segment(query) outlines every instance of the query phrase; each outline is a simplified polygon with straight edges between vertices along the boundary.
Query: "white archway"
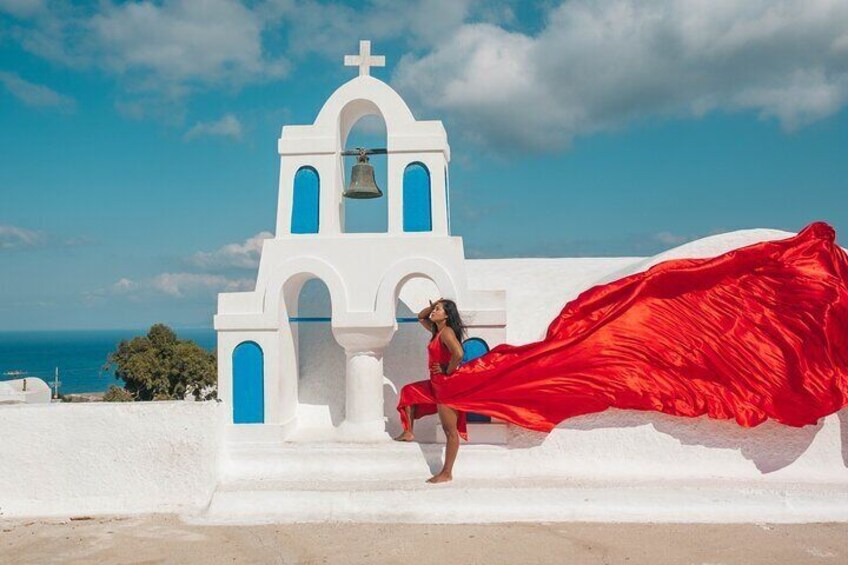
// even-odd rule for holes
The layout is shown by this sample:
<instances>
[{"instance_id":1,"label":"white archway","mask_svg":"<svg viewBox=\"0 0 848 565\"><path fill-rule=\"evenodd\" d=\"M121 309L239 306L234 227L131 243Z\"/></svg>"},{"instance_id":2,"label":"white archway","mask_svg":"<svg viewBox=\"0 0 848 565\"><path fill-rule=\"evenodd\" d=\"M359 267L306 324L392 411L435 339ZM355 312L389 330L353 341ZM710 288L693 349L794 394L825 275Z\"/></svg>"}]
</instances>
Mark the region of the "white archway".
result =
<instances>
[{"instance_id":1,"label":"white archway","mask_svg":"<svg viewBox=\"0 0 848 565\"><path fill-rule=\"evenodd\" d=\"M440 264L431 259L423 257L413 257L398 261L385 271L381 279L375 299L374 309L381 319L391 319L395 317L395 308L401 286L410 279L416 277L424 277L433 281L441 293L443 298L449 298L456 301L461 299L458 293L458 288L449 272Z\"/></svg>"}]
</instances>

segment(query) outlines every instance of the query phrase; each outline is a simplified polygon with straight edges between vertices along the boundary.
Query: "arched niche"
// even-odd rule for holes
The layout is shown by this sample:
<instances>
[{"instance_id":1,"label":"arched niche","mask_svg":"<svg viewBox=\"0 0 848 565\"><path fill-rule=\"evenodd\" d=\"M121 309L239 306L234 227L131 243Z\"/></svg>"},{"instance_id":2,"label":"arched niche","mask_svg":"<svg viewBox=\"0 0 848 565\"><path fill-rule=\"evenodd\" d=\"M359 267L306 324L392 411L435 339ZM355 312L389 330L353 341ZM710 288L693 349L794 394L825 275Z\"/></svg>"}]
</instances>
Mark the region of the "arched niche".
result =
<instances>
[{"instance_id":1,"label":"arched niche","mask_svg":"<svg viewBox=\"0 0 848 565\"><path fill-rule=\"evenodd\" d=\"M405 168L403 178L403 231L408 232L427 232L432 230L431 182L429 169L421 162L412 162Z\"/></svg>"},{"instance_id":2,"label":"arched niche","mask_svg":"<svg viewBox=\"0 0 848 565\"><path fill-rule=\"evenodd\" d=\"M319 227L320 180L317 170L310 166L303 166L296 173L294 179L291 225L291 233L303 234L310 233L318 233Z\"/></svg>"},{"instance_id":3,"label":"arched niche","mask_svg":"<svg viewBox=\"0 0 848 565\"><path fill-rule=\"evenodd\" d=\"M332 311L333 307L329 288L321 278L313 277L303 282L294 298L296 307L289 307L289 322L295 343L297 373L298 421L300 426L306 428L327 428L338 426L344 418L345 398L345 353L335 340L331 327Z\"/></svg>"},{"instance_id":4,"label":"arched niche","mask_svg":"<svg viewBox=\"0 0 848 565\"><path fill-rule=\"evenodd\" d=\"M241 342L234 350L232 362L233 372L232 392L233 398L233 423L238 424L247 424L264 423L264 362L262 349L258 344L252 341Z\"/></svg>"}]
</instances>

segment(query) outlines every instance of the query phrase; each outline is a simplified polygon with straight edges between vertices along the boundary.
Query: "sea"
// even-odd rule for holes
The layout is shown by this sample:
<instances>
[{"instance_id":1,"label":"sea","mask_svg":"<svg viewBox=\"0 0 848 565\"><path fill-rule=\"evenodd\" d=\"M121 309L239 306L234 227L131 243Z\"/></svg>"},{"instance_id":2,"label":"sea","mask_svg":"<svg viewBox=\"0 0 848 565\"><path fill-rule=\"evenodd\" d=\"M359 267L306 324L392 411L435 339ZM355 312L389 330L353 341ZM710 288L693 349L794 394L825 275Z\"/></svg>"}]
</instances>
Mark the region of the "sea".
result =
<instances>
[{"instance_id":1,"label":"sea","mask_svg":"<svg viewBox=\"0 0 848 565\"><path fill-rule=\"evenodd\" d=\"M80 330L13 332L0 332L0 381L20 378L24 376L38 377L52 385L57 367L59 372L59 392L63 394L104 392L112 383L121 387L122 381L117 380L113 373L103 369L109 353L115 351L120 341L147 334L145 329L132 330ZM174 329L179 339L188 339L211 351L216 348L216 334L214 329Z\"/></svg>"}]
</instances>

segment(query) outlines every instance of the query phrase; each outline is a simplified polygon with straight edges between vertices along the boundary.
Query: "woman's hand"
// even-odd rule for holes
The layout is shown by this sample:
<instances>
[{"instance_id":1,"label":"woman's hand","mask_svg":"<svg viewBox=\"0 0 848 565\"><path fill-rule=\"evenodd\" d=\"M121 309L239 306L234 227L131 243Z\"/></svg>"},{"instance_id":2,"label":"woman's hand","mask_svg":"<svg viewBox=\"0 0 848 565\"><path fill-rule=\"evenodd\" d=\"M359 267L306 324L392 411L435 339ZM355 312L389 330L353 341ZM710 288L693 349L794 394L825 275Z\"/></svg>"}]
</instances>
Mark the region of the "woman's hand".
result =
<instances>
[{"instance_id":1,"label":"woman's hand","mask_svg":"<svg viewBox=\"0 0 848 565\"><path fill-rule=\"evenodd\" d=\"M431 374L447 374L444 369L442 365L434 362L430 366L430 370Z\"/></svg>"}]
</instances>

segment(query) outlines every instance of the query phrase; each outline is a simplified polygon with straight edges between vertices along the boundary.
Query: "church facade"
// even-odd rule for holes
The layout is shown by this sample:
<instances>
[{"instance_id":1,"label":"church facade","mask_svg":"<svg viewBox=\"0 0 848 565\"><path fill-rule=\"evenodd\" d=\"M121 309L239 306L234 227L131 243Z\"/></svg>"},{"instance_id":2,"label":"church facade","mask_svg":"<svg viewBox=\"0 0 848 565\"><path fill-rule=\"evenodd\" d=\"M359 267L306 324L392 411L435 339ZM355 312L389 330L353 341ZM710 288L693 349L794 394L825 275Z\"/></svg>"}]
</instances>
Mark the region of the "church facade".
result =
<instances>
[{"instance_id":1,"label":"church facade","mask_svg":"<svg viewBox=\"0 0 848 565\"><path fill-rule=\"evenodd\" d=\"M462 237L450 234L449 205L449 176L450 148L443 122L416 120L406 103L388 84L369 75L370 66L383 64L382 57L370 56L370 42L360 42L360 56L346 58L346 64L359 66L360 75L341 86L328 98L312 125L285 125L278 143L280 174L275 237L264 241L255 290L220 294L214 324L218 334L218 398L224 403L229 437L247 440L278 440L308 438L351 441L374 441L388 438L387 423L395 408L386 404L385 390L397 391L405 382L385 376L383 360L401 324L418 322L408 316L441 296L456 301L470 334L492 346L505 341L506 297L504 290L469 288ZM387 232L378 233L346 233L343 194L346 179L343 153L351 130L361 118L374 115L383 120L386 128L387 180ZM303 363L299 341L309 318L299 316L299 299L306 283L318 278L329 292L331 337L344 351L344 380L330 370L310 376L310 410L302 403ZM343 418L316 417L326 394L327 413L343 388ZM424 367L426 334L421 331L418 343L406 341L405 359L419 356ZM407 316L399 316L398 304L408 307ZM333 354L329 350L314 352L319 356ZM417 380L411 372L405 380Z\"/></svg>"}]
</instances>

